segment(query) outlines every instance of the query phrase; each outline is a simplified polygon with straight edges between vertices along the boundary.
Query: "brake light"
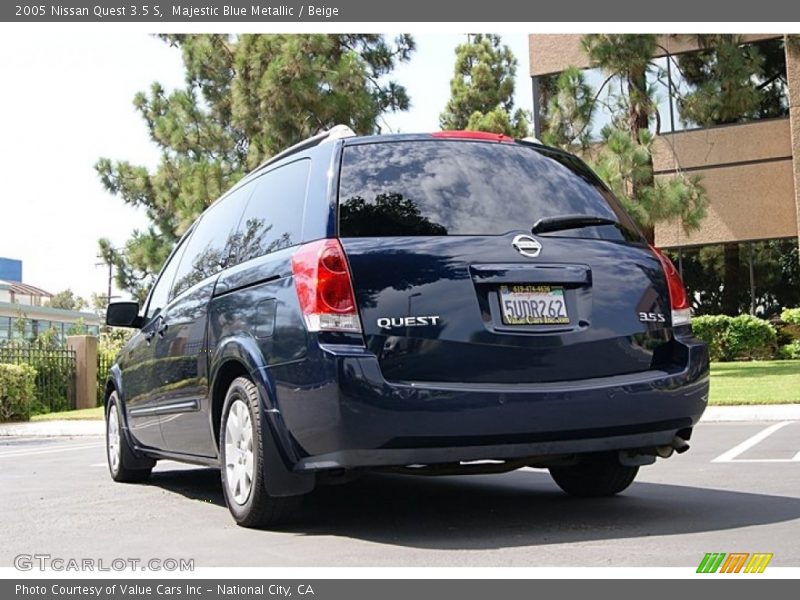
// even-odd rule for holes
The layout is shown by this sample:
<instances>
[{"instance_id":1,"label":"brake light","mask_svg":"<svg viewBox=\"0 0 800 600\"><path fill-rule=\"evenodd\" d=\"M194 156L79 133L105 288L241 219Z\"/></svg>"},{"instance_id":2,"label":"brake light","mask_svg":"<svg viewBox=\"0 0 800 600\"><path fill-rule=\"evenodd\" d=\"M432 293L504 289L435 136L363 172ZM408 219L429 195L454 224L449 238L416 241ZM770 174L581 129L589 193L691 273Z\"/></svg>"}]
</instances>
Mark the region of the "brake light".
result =
<instances>
[{"instance_id":1,"label":"brake light","mask_svg":"<svg viewBox=\"0 0 800 600\"><path fill-rule=\"evenodd\" d=\"M361 326L346 258L339 241L335 239L324 239L302 245L292 256L292 270L299 301L307 329L312 332L327 331L361 332Z\"/></svg>"},{"instance_id":2,"label":"brake light","mask_svg":"<svg viewBox=\"0 0 800 600\"><path fill-rule=\"evenodd\" d=\"M657 248L649 246L659 260L666 277L670 299L673 326L688 325L691 321L691 309L687 293L680 275L671 260Z\"/></svg>"},{"instance_id":3,"label":"brake light","mask_svg":"<svg viewBox=\"0 0 800 600\"><path fill-rule=\"evenodd\" d=\"M457 139L470 139L500 142L514 142L514 138L502 134L479 131L459 130L447 130L431 133L432 137L436 138Z\"/></svg>"}]
</instances>

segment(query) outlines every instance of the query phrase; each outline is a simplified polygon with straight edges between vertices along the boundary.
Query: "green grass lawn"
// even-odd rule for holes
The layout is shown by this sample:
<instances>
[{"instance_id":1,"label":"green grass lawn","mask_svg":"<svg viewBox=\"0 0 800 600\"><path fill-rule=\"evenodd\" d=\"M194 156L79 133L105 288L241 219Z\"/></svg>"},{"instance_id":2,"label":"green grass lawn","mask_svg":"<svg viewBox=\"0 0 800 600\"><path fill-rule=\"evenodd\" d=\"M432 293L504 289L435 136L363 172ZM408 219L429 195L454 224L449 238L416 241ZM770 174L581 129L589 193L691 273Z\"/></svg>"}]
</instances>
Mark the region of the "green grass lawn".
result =
<instances>
[{"instance_id":1,"label":"green grass lawn","mask_svg":"<svg viewBox=\"0 0 800 600\"><path fill-rule=\"evenodd\" d=\"M43 414L33 416L30 420L34 422L60 420L101 420L104 418L103 407L101 407Z\"/></svg>"},{"instance_id":2,"label":"green grass lawn","mask_svg":"<svg viewBox=\"0 0 800 600\"><path fill-rule=\"evenodd\" d=\"M783 361L768 361L712 363L711 372L710 404L715 405L778 404L800 403L800 361L785 360Z\"/></svg>"}]
</instances>

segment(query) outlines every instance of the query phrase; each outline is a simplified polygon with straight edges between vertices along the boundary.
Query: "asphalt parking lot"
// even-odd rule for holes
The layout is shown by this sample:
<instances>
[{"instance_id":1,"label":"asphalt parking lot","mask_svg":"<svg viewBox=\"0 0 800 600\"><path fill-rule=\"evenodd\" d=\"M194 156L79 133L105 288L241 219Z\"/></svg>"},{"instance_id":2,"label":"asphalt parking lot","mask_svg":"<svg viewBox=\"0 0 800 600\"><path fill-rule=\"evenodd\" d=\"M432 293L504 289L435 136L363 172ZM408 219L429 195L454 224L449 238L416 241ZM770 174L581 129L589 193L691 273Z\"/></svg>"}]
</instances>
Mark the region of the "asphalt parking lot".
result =
<instances>
[{"instance_id":1,"label":"asphalt parking lot","mask_svg":"<svg viewBox=\"0 0 800 600\"><path fill-rule=\"evenodd\" d=\"M347 485L320 488L307 498L295 519L280 531L253 531L235 526L224 505L217 470L160 462L149 484L127 485L112 483L106 470L102 438L0 438L0 521L3 525L0 566L12 566L16 554L46 553L65 558L193 558L199 566L696 566L706 552L773 552L772 566L800 566L800 421L771 422L705 423L697 427L690 452L642 469L635 484L619 497L596 500L571 499L560 492L545 471L523 470L501 475L426 478L395 475L370 475Z\"/></svg>"}]
</instances>

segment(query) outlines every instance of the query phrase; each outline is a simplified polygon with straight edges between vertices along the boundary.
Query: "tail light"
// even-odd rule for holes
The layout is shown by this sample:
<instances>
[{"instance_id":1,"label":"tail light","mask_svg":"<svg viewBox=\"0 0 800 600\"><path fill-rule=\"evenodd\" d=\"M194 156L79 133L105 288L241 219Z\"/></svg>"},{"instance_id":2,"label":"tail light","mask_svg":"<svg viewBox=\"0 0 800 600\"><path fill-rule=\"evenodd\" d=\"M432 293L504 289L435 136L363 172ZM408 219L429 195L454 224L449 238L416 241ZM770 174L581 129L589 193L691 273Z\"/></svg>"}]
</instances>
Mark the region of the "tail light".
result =
<instances>
[{"instance_id":1,"label":"tail light","mask_svg":"<svg viewBox=\"0 0 800 600\"><path fill-rule=\"evenodd\" d=\"M352 283L345 255L339 241L335 239L324 239L302 245L292 256L292 269L300 305L307 329L312 332L325 331L361 332L361 324L356 306Z\"/></svg>"},{"instance_id":2,"label":"tail light","mask_svg":"<svg viewBox=\"0 0 800 600\"><path fill-rule=\"evenodd\" d=\"M657 248L650 246L652 250L661 263L667 281L672 314L672 326L688 325L691 321L691 309L687 293L680 275L671 260Z\"/></svg>"}]
</instances>

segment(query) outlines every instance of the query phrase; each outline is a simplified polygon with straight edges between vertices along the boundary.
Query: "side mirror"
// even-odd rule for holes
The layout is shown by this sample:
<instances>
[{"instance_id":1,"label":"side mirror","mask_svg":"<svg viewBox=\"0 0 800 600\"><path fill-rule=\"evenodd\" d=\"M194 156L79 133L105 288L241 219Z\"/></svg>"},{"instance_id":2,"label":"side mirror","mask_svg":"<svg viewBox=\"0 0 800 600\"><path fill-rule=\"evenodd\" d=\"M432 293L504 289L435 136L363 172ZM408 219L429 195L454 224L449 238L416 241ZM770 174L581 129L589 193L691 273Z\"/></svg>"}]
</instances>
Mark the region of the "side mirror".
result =
<instances>
[{"instance_id":1,"label":"side mirror","mask_svg":"<svg viewBox=\"0 0 800 600\"><path fill-rule=\"evenodd\" d=\"M115 302L108 305L106 313L106 324L110 326L132 328L141 328L142 320L139 314L139 306L138 302Z\"/></svg>"}]
</instances>

